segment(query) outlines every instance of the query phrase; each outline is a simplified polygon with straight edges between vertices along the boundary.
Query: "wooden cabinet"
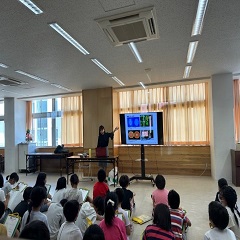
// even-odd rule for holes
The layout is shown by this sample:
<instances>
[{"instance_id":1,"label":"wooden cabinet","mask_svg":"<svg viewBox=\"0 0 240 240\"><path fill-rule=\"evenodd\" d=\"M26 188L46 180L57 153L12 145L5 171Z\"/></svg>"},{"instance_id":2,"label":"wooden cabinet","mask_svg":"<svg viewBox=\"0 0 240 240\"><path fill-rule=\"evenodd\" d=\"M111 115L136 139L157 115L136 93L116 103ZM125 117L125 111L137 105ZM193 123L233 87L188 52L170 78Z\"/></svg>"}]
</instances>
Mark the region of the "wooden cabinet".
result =
<instances>
[{"instance_id":1,"label":"wooden cabinet","mask_svg":"<svg viewBox=\"0 0 240 240\"><path fill-rule=\"evenodd\" d=\"M240 151L238 151L231 149L231 153L232 169L232 182L236 187L240 186Z\"/></svg>"}]
</instances>

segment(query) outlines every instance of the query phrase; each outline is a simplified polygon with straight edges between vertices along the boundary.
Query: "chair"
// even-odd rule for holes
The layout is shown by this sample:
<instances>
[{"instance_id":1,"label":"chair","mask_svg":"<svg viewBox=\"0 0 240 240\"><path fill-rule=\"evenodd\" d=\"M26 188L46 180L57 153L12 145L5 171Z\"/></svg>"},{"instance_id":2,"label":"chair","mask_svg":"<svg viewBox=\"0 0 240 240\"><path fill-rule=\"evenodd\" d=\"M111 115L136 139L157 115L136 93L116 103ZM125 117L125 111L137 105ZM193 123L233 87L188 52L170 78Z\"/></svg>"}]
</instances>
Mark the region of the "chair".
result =
<instances>
[{"instance_id":1,"label":"chair","mask_svg":"<svg viewBox=\"0 0 240 240\"><path fill-rule=\"evenodd\" d=\"M92 182L93 180L92 175L92 171L91 162L85 162L87 163L82 162L84 163L79 163L78 166L78 175L81 171L82 169L82 177L81 177L82 179L86 178L91 179ZM88 176L84 176L84 169L88 169Z\"/></svg>"}]
</instances>

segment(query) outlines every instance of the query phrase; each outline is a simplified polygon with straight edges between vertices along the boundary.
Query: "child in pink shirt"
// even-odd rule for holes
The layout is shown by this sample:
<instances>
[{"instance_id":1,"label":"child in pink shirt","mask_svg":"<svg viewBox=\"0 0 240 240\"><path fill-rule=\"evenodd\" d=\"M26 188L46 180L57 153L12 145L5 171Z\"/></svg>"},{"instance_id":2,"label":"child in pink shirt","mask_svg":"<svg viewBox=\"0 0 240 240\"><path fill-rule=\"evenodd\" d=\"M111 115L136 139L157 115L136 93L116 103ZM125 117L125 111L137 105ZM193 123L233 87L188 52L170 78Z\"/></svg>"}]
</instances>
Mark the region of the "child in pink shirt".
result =
<instances>
[{"instance_id":1,"label":"child in pink shirt","mask_svg":"<svg viewBox=\"0 0 240 240\"><path fill-rule=\"evenodd\" d=\"M157 175L155 179L155 183L157 187L157 189L153 191L152 195L151 195L153 203L153 209L154 209L156 205L161 203L164 204L168 206L168 192L169 192L165 187L166 182L164 177L161 175Z\"/></svg>"}]
</instances>

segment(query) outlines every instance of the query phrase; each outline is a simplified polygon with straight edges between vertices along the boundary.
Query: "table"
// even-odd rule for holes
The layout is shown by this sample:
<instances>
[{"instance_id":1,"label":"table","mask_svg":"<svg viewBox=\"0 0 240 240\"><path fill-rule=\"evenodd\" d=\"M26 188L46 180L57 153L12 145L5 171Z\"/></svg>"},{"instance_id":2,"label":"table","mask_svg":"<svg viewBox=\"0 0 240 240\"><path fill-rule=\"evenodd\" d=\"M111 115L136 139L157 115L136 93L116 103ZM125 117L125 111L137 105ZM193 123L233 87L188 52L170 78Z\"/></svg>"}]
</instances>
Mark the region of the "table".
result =
<instances>
[{"instance_id":1,"label":"table","mask_svg":"<svg viewBox=\"0 0 240 240\"><path fill-rule=\"evenodd\" d=\"M80 156L69 156L71 157L67 157L66 164L67 182L68 184L69 176L69 175L74 174L74 164L77 163L81 163L88 162L92 163L94 162L98 163L100 162L111 163L113 164L114 174L115 177L115 167L116 165L118 169L118 156L100 157L90 157L84 158ZM117 179L118 177L118 170L117 172ZM72 170L69 172L70 168ZM114 188L115 186L115 181L114 183Z\"/></svg>"},{"instance_id":2,"label":"table","mask_svg":"<svg viewBox=\"0 0 240 240\"><path fill-rule=\"evenodd\" d=\"M62 160L65 160L66 162L66 158L73 155L73 153L72 152L68 153L56 153L58 154L53 153L49 153L45 152L46 153L30 153L26 154L26 177L29 171L30 172L32 170L36 170L33 172L36 172L39 165L39 169L41 173L42 165L42 160L53 159L59 159L59 164L60 176L62 176L62 169L63 163L62 165ZM34 161L34 167L28 165L29 161L32 157Z\"/></svg>"}]
</instances>

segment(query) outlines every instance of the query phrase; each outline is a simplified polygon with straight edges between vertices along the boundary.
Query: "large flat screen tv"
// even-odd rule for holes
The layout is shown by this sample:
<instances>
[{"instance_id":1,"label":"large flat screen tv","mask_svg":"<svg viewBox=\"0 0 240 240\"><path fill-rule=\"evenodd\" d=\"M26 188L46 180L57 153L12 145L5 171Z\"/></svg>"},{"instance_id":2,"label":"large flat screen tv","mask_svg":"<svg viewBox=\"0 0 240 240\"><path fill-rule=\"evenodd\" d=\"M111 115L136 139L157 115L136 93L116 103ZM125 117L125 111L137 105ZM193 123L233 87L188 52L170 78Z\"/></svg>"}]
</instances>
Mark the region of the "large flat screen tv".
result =
<instances>
[{"instance_id":1,"label":"large flat screen tv","mask_svg":"<svg viewBox=\"0 0 240 240\"><path fill-rule=\"evenodd\" d=\"M122 144L137 145L142 145L140 144L147 145L154 145L156 144L163 145L163 113L161 112L148 112L144 113L132 113L120 114L121 140Z\"/></svg>"}]
</instances>

